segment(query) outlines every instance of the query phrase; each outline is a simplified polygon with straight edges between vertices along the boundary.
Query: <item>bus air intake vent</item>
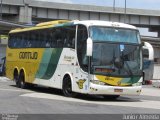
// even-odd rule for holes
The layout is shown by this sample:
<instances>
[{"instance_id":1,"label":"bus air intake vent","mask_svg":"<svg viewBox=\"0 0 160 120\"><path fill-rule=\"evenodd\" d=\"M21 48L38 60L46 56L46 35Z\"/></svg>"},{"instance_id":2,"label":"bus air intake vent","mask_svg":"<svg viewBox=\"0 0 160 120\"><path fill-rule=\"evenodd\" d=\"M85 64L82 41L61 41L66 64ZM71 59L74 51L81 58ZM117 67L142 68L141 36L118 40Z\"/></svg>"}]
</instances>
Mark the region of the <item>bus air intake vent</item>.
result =
<instances>
[{"instance_id":1,"label":"bus air intake vent","mask_svg":"<svg viewBox=\"0 0 160 120\"><path fill-rule=\"evenodd\" d=\"M46 26L60 24L65 23L70 21L68 20L55 20L57 21L52 21L40 23L35 26L39 27L42 26Z\"/></svg>"}]
</instances>

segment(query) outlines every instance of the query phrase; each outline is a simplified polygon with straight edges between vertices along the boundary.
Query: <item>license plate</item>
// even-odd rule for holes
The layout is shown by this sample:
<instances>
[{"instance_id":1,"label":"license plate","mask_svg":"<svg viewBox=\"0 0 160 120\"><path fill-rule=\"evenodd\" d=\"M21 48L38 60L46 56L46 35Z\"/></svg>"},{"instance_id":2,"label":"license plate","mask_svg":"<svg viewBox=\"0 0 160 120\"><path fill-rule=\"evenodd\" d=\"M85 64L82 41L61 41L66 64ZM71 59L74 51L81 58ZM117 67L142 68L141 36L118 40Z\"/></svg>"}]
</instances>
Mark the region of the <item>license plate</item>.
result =
<instances>
[{"instance_id":1,"label":"license plate","mask_svg":"<svg viewBox=\"0 0 160 120\"><path fill-rule=\"evenodd\" d=\"M114 92L123 92L123 89L114 89Z\"/></svg>"}]
</instances>

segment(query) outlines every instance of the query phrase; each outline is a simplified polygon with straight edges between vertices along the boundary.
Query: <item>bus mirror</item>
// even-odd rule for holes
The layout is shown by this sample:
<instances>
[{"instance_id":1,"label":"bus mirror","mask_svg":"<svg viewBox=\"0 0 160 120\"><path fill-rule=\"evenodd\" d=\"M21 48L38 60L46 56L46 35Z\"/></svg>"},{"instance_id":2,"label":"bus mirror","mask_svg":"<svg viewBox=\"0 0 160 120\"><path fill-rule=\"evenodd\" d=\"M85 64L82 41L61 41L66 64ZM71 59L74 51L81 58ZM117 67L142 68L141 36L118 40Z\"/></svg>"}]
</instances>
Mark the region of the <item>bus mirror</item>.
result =
<instances>
[{"instance_id":1,"label":"bus mirror","mask_svg":"<svg viewBox=\"0 0 160 120\"><path fill-rule=\"evenodd\" d=\"M144 44L143 49L146 50L147 48L148 52L148 60L154 60L154 52L153 48L151 44L147 42L144 42Z\"/></svg>"},{"instance_id":2,"label":"bus mirror","mask_svg":"<svg viewBox=\"0 0 160 120\"><path fill-rule=\"evenodd\" d=\"M87 56L92 56L93 44L93 42L91 38L88 38L87 41L87 52L86 50Z\"/></svg>"}]
</instances>

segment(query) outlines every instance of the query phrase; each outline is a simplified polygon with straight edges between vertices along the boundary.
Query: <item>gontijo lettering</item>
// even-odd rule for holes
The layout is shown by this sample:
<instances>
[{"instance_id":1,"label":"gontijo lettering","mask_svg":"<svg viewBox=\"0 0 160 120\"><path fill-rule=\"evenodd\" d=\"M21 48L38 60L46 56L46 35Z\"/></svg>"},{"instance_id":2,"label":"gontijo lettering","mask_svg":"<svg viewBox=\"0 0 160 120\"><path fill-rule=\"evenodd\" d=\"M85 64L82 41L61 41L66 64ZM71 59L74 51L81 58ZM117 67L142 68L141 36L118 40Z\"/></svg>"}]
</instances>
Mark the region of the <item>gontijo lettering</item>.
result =
<instances>
[{"instance_id":1,"label":"gontijo lettering","mask_svg":"<svg viewBox=\"0 0 160 120\"><path fill-rule=\"evenodd\" d=\"M38 53L36 52L20 52L19 55L19 59L37 59L38 57Z\"/></svg>"}]
</instances>

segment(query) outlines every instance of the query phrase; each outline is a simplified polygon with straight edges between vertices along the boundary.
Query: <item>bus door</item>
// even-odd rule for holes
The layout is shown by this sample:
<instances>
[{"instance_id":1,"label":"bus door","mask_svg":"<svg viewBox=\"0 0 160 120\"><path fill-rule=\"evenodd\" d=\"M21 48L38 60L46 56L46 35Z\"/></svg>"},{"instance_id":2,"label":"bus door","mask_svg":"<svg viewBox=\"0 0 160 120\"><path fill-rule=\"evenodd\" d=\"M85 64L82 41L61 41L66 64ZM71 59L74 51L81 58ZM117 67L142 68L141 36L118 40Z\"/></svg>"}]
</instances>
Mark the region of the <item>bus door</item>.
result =
<instances>
[{"instance_id":1,"label":"bus door","mask_svg":"<svg viewBox=\"0 0 160 120\"><path fill-rule=\"evenodd\" d=\"M78 26L77 37L77 56L79 65L77 66L75 72L76 70L76 77L75 75L77 86L78 84L78 91L87 92L87 91L89 87L88 82L89 84L88 79L88 67L89 69L88 64L89 66L88 56L86 54L86 49L88 34L86 26L80 25Z\"/></svg>"}]
</instances>

